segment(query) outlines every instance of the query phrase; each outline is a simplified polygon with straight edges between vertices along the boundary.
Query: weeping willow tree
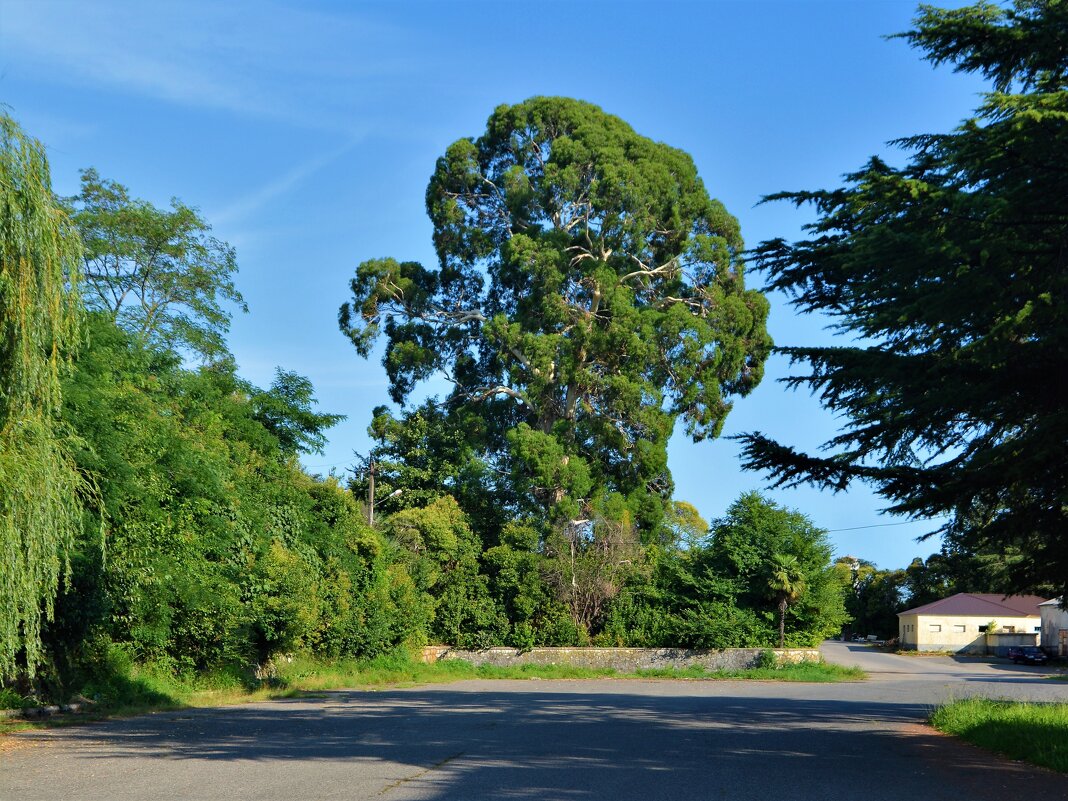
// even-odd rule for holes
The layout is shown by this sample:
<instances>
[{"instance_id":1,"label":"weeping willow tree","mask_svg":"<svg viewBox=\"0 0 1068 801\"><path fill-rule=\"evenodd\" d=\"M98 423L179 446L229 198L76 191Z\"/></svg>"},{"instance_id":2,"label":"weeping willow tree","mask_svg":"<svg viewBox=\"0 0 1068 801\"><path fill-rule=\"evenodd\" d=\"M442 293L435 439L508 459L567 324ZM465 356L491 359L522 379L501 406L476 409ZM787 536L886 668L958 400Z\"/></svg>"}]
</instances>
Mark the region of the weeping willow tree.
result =
<instances>
[{"instance_id":1,"label":"weeping willow tree","mask_svg":"<svg viewBox=\"0 0 1068 801\"><path fill-rule=\"evenodd\" d=\"M41 619L51 617L58 584L69 568L67 556L81 518L80 496L84 483L64 449L58 418L61 400L61 371L79 335L79 306L76 293L81 246L76 232L52 193L48 163L41 143L25 135L16 122L0 110L0 678L15 676L23 658L25 670L32 676L40 658Z\"/></svg>"}]
</instances>

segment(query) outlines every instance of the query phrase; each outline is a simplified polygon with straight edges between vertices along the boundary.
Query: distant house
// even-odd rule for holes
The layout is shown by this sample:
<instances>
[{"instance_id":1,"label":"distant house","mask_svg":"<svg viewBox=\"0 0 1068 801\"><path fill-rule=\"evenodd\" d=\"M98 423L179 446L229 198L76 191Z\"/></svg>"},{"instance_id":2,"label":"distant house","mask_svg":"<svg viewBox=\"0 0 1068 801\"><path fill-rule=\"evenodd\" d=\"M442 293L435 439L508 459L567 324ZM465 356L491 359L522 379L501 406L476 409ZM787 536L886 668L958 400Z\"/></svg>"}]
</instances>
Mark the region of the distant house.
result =
<instances>
[{"instance_id":1,"label":"distant house","mask_svg":"<svg viewBox=\"0 0 1068 801\"><path fill-rule=\"evenodd\" d=\"M1003 596L999 594L959 593L947 598L899 613L899 644L904 649L927 651L947 651L982 654L990 652L998 654L1013 645L1035 645L1041 630L1040 604L1045 600L1037 596ZM996 636L987 637L991 623L995 625Z\"/></svg>"},{"instance_id":2,"label":"distant house","mask_svg":"<svg viewBox=\"0 0 1068 801\"><path fill-rule=\"evenodd\" d=\"M1045 602L1039 605L1041 621L1041 640L1040 645L1050 654L1068 658L1068 612L1061 607L1061 599L1057 598Z\"/></svg>"}]
</instances>

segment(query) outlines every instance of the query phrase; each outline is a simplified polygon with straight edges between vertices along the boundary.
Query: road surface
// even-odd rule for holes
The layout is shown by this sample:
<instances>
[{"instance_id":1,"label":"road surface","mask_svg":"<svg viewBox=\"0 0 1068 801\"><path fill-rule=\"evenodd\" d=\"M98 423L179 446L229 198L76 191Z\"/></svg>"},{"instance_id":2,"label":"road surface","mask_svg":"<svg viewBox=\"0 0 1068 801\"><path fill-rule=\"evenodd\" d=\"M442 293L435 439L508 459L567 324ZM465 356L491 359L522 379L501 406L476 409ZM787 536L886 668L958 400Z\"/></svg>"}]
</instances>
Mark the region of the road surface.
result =
<instances>
[{"instance_id":1,"label":"road surface","mask_svg":"<svg viewBox=\"0 0 1068 801\"><path fill-rule=\"evenodd\" d=\"M1068 799L1068 777L998 758L934 732L921 723L932 707L945 700L970 695L1068 701L1068 683L1046 681L1043 669L942 658L901 657L834 642L823 648L828 661L863 665L873 676L868 682L837 684L639 680L563 681L473 681L397 690L329 692L312 697L224 708L162 713L126 720L22 734L0 757L0 799L67 801L78 799L286 799L594 799L655 801L725 799L744 801L837 800L1003 801L1008 798Z\"/></svg>"}]
</instances>

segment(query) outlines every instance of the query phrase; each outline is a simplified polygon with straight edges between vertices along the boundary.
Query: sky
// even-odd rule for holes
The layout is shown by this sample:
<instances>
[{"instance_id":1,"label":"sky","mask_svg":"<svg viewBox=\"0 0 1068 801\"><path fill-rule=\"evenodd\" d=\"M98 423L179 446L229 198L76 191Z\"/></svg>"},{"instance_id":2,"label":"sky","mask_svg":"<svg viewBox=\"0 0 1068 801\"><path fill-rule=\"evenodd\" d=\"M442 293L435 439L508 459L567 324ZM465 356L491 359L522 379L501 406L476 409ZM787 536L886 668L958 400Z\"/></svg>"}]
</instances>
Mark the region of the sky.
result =
<instances>
[{"instance_id":1,"label":"sky","mask_svg":"<svg viewBox=\"0 0 1068 801\"><path fill-rule=\"evenodd\" d=\"M266 387L279 366L311 378L322 410L346 415L324 452L303 459L311 472L345 471L370 444L366 429L374 406L389 403L381 354L364 361L337 329L337 313L359 262L386 256L435 264L423 195L435 161L455 139L480 136L494 107L539 95L562 95L590 101L631 124L638 133L690 152L710 193L738 217L748 246L773 237L800 238L812 212L780 203L759 204L763 196L782 190L832 188L874 154L902 164L905 154L886 143L901 136L951 130L977 106L984 87L976 78L929 65L903 41L884 37L909 29L917 5L903 0L787 0L467 2L264 2L0 0L0 103L48 149L56 192L73 195L84 167L127 186L133 195L165 207L173 196L200 209L218 237L237 247L238 283L250 310L234 317L229 341L243 377ZM692 502L709 521L721 516L741 491L760 490L827 529L835 550L893 569L938 550L938 539L916 540L937 524L882 515L885 502L862 484L835 495L806 488L770 490L763 475L742 470L731 434L759 430L797 448L814 449L835 434L841 422L805 392L790 392L775 380L789 374L784 359L771 358L764 383L734 406L723 439L695 444L677 433L668 450L678 499ZM769 328L779 346L825 344L835 340L820 317L798 316L784 298L773 294ZM754 271L748 285L760 287L765 279Z\"/></svg>"}]
</instances>

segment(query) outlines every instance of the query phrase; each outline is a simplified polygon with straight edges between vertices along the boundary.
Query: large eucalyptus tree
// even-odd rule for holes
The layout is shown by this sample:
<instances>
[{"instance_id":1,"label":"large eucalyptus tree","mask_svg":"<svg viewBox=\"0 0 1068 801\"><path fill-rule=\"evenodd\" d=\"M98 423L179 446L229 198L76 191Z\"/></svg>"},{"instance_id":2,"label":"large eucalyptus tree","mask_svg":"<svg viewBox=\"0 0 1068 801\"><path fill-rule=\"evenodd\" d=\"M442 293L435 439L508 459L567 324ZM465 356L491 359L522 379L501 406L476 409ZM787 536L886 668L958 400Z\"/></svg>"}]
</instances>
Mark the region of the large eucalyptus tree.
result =
<instances>
[{"instance_id":1,"label":"large eucalyptus tree","mask_svg":"<svg viewBox=\"0 0 1068 801\"><path fill-rule=\"evenodd\" d=\"M519 495L561 514L575 511L574 501L614 491L631 498L641 520L658 518L672 487L666 456L666 444L679 417L695 441L719 435L733 398L747 394L759 382L771 343L765 328L768 304L762 293L745 289L739 223L706 191L689 154L637 134L628 124L588 103L565 98L537 97L517 105L497 107L480 139L458 139L438 161L426 194L439 264L434 268L387 258L362 262L351 283L352 299L341 307L339 325L365 358L381 333L386 337L385 362L394 402L404 402L418 383L440 373L454 384L453 405L479 408L491 431L484 444L489 462L512 473Z\"/></svg>"}]
</instances>

